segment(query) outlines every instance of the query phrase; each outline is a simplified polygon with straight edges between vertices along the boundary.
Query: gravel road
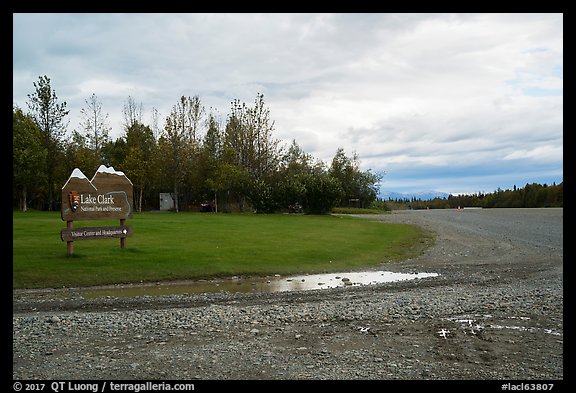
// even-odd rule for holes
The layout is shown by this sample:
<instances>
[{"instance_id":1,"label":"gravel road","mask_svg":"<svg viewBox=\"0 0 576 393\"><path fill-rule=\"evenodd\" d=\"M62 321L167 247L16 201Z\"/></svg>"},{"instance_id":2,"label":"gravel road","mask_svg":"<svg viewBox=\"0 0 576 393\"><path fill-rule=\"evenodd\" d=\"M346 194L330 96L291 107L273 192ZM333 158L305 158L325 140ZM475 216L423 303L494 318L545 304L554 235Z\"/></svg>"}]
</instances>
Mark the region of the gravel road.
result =
<instances>
[{"instance_id":1,"label":"gravel road","mask_svg":"<svg viewBox=\"0 0 576 393\"><path fill-rule=\"evenodd\" d=\"M439 276L390 283L317 290L270 293L209 293L156 296L87 298L80 296L61 296L49 290L41 296L29 297L25 291L13 291L13 379L180 380L306 380L563 380L563 209L485 209L398 211L388 215L361 216L365 219L419 225L434 233L435 243L418 258L379 266L379 270L399 272L432 272Z\"/></svg>"}]
</instances>

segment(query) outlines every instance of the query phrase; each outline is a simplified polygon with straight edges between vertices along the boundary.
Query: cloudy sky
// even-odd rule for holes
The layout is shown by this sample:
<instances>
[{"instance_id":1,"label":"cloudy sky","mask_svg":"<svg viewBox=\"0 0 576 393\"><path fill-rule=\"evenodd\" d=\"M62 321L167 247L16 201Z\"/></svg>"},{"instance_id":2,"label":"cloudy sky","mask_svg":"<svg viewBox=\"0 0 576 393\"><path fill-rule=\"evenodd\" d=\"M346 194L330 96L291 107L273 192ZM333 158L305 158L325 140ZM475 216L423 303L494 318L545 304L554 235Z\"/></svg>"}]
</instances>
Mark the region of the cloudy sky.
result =
<instances>
[{"instance_id":1,"label":"cloudy sky","mask_svg":"<svg viewBox=\"0 0 576 393\"><path fill-rule=\"evenodd\" d=\"M81 130L81 110L94 92L101 104L114 139L122 135L122 110L129 97L142 106L143 122L152 125L152 110L158 110L160 127L181 96L198 96L206 109L213 108L224 123L234 98L252 106L258 93L262 93L274 124L274 137L288 143L295 139L302 149L328 164L340 146L349 157L356 151L361 161L362 169L384 174L381 192L411 192L434 190L453 194L483 192L522 187L527 183L557 184L563 181L563 13L400 14L389 13L311 14L176 14L164 13L102 14L17 14L13 14L13 104L28 112L28 98L40 76L47 75L60 102L67 102L69 130Z\"/></svg>"}]
</instances>

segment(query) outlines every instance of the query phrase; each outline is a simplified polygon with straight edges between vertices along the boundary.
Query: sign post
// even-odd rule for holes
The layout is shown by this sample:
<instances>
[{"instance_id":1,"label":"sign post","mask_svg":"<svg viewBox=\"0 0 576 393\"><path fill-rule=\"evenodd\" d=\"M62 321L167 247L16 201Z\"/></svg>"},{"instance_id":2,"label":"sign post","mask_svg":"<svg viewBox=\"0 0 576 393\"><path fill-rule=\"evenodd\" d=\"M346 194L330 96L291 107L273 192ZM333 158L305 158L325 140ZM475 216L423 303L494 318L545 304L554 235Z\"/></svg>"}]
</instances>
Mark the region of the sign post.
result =
<instances>
[{"instance_id":1,"label":"sign post","mask_svg":"<svg viewBox=\"0 0 576 393\"><path fill-rule=\"evenodd\" d=\"M67 253L68 255L72 255L74 251L74 247L73 240L69 240L71 241L67 241ZM73 221L67 221L67 229L70 230L73 228Z\"/></svg>"},{"instance_id":2,"label":"sign post","mask_svg":"<svg viewBox=\"0 0 576 393\"><path fill-rule=\"evenodd\" d=\"M126 219L132 218L133 206L133 185L123 172L117 171L112 167L101 165L90 181L78 168L74 169L66 184L62 188L62 196L61 219L67 223L67 227L61 230L61 240L67 242L67 254L71 256L74 252L74 241L79 240L110 238L120 238L120 246L123 250L126 246L126 237L133 235L131 227L125 225ZM120 226L114 227L102 227L74 228L73 221L78 220L97 220L100 219L120 219Z\"/></svg>"},{"instance_id":3,"label":"sign post","mask_svg":"<svg viewBox=\"0 0 576 393\"><path fill-rule=\"evenodd\" d=\"M123 249L125 248L125 241L126 237L121 237L120 240L120 248ZM124 226L125 222L125 219L120 219L120 226ZM125 231L124 233L126 233Z\"/></svg>"}]
</instances>

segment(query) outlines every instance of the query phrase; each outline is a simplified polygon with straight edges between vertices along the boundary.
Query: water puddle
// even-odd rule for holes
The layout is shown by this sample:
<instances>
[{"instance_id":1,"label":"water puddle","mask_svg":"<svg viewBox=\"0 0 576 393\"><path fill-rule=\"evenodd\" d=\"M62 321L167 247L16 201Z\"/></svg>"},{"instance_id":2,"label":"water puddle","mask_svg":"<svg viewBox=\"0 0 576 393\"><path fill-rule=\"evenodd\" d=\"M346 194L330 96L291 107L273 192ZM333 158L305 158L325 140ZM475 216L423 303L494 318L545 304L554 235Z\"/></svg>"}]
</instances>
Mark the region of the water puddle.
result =
<instances>
[{"instance_id":1,"label":"water puddle","mask_svg":"<svg viewBox=\"0 0 576 393\"><path fill-rule=\"evenodd\" d=\"M287 276L276 275L265 277L246 278L234 277L226 279L203 280L120 285L86 288L71 288L52 291L52 296L58 296L59 291L63 297L78 296L86 298L114 297L152 296L225 292L241 292L245 293L254 292L267 293L276 292L316 290L340 287L350 287L417 279L438 276L438 273L400 273L385 271L367 271L361 272L314 274ZM27 296L34 297L33 291L29 291Z\"/></svg>"},{"instance_id":2,"label":"water puddle","mask_svg":"<svg viewBox=\"0 0 576 393\"><path fill-rule=\"evenodd\" d=\"M410 280L419 278L434 277L438 275L437 273L398 273L386 271L373 271L369 272L334 273L326 274L302 275L289 277L266 283L270 286L268 292L277 292L301 290L307 290L324 289L340 287L377 284L382 283Z\"/></svg>"}]
</instances>

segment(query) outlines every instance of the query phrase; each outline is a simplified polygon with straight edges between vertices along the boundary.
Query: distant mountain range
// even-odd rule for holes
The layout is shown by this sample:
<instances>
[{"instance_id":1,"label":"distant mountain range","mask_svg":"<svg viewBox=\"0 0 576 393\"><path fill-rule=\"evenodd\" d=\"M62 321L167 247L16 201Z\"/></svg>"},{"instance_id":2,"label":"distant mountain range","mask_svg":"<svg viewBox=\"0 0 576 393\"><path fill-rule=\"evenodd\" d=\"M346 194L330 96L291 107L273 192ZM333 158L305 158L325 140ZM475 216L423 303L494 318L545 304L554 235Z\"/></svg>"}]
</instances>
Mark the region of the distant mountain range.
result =
<instances>
[{"instance_id":1,"label":"distant mountain range","mask_svg":"<svg viewBox=\"0 0 576 393\"><path fill-rule=\"evenodd\" d=\"M429 190L427 191L422 191L410 193L386 192L387 191L380 192L379 197L384 200L390 199L395 200L399 199L400 200L407 199L411 200L414 198L421 200L430 200L436 198L446 198L451 194L437 191Z\"/></svg>"}]
</instances>

